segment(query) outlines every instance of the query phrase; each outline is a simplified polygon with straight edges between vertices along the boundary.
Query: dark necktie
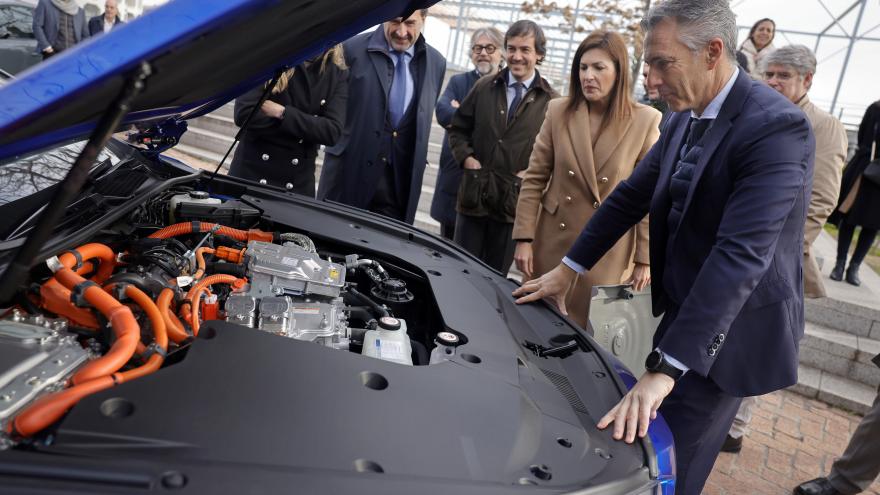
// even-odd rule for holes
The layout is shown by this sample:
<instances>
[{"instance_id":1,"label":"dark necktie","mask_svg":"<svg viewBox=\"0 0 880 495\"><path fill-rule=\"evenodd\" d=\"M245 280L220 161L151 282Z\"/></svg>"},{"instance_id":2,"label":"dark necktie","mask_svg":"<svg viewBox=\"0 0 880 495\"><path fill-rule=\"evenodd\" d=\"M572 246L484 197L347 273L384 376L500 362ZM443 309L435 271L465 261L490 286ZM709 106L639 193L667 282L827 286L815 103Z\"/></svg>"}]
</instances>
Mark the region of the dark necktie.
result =
<instances>
[{"instance_id":1,"label":"dark necktie","mask_svg":"<svg viewBox=\"0 0 880 495\"><path fill-rule=\"evenodd\" d=\"M689 132L685 143L680 150L679 157L669 185L669 190L672 203L668 219L669 231L674 233L679 224L696 166L702 152L703 147L700 141L713 120L709 119L699 119L691 118L689 125Z\"/></svg>"},{"instance_id":2,"label":"dark necktie","mask_svg":"<svg viewBox=\"0 0 880 495\"><path fill-rule=\"evenodd\" d=\"M403 117L405 111L406 87L406 73L405 52L393 52L397 58L397 62L395 66L394 76L389 94L389 109L391 117L391 123L394 128L398 126Z\"/></svg>"},{"instance_id":3,"label":"dark necktie","mask_svg":"<svg viewBox=\"0 0 880 495\"><path fill-rule=\"evenodd\" d=\"M690 128L685 147L685 154L692 148L694 144L698 143L710 125L714 121L711 119L697 119L692 117L689 124Z\"/></svg>"},{"instance_id":4,"label":"dark necktie","mask_svg":"<svg viewBox=\"0 0 880 495\"><path fill-rule=\"evenodd\" d=\"M513 86L515 91L515 96L511 104L508 113L507 119L508 125L513 118L522 99L523 93L524 84L520 82L516 82Z\"/></svg>"}]
</instances>

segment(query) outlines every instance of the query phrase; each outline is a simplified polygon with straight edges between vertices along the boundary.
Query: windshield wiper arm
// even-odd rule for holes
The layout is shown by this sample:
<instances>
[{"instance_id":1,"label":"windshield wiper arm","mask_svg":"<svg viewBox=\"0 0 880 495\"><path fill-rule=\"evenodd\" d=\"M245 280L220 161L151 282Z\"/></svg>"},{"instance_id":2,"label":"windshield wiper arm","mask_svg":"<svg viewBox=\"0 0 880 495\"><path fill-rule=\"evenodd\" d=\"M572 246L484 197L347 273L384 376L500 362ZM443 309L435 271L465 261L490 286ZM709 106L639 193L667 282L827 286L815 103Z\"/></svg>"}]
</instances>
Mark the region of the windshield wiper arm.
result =
<instances>
[{"instance_id":1,"label":"windshield wiper arm","mask_svg":"<svg viewBox=\"0 0 880 495\"><path fill-rule=\"evenodd\" d=\"M7 301L20 288L38 253L55 228L55 225L64 214L67 207L71 200L76 197L89 176L89 172L99 153L106 145L112 134L118 127L122 119L130 110L132 101L143 90L145 81L152 73L151 65L143 61L127 80L119 94L102 115L84 148L59 186L58 191L44 210L26 241L16 253L14 258L0 278L0 301Z\"/></svg>"}]
</instances>

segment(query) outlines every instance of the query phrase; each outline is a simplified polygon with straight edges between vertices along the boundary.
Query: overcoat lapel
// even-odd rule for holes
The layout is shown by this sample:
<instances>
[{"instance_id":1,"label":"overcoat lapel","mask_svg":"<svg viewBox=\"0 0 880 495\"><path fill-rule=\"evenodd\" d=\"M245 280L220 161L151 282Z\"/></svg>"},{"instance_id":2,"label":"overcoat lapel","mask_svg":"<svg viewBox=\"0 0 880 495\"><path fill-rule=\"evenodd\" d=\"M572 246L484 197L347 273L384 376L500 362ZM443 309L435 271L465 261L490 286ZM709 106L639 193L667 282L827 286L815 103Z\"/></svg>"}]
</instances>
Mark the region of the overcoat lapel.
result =
<instances>
[{"instance_id":1,"label":"overcoat lapel","mask_svg":"<svg viewBox=\"0 0 880 495\"><path fill-rule=\"evenodd\" d=\"M577 108L573 118L566 119L573 154L576 160L581 177L591 193L595 198L600 198L597 184L594 155L590 141L591 129L589 121L589 115L586 103L581 103Z\"/></svg>"},{"instance_id":2,"label":"overcoat lapel","mask_svg":"<svg viewBox=\"0 0 880 495\"><path fill-rule=\"evenodd\" d=\"M599 136L593 154L593 159L596 176L601 171L617 148L632 123L632 118L624 120L617 119L613 122L609 122L608 125Z\"/></svg>"}]
</instances>

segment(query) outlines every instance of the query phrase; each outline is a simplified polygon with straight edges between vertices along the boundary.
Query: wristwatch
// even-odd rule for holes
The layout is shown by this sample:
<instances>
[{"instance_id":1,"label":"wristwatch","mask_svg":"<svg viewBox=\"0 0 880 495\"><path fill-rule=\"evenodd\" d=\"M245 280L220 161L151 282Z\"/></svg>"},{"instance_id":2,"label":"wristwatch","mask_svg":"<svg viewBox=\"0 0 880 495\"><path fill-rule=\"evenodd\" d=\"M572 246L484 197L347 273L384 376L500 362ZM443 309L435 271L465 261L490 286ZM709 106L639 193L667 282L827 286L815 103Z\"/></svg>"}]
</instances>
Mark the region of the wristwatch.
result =
<instances>
[{"instance_id":1,"label":"wristwatch","mask_svg":"<svg viewBox=\"0 0 880 495\"><path fill-rule=\"evenodd\" d=\"M647 371L658 373L662 373L672 378L677 381L683 375L683 371L669 363L662 351L656 349L647 356L645 363L645 367Z\"/></svg>"}]
</instances>

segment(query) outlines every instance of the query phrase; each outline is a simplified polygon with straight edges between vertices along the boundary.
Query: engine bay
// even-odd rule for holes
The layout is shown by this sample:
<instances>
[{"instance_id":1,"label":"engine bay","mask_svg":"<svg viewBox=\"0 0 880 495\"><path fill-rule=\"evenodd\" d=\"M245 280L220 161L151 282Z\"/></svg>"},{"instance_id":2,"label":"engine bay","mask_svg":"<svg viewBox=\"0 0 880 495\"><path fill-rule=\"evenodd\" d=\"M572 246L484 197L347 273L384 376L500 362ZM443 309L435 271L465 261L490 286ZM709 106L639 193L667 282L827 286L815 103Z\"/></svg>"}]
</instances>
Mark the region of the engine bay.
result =
<instances>
[{"instance_id":1,"label":"engine bay","mask_svg":"<svg viewBox=\"0 0 880 495\"><path fill-rule=\"evenodd\" d=\"M263 221L258 209L236 198L216 197L186 186L166 191L140 206L114 228L102 230L95 240L55 255L33 271L33 282L16 296L15 305L0 316L0 450L39 441L84 397L157 372L183 361L206 321L220 320L285 339L294 339L407 366L433 365L451 359L468 338L441 325L430 291L415 269L376 253L352 252L351 244L339 240L315 239L306 233Z\"/></svg>"}]
</instances>

